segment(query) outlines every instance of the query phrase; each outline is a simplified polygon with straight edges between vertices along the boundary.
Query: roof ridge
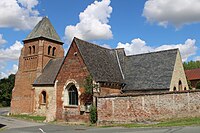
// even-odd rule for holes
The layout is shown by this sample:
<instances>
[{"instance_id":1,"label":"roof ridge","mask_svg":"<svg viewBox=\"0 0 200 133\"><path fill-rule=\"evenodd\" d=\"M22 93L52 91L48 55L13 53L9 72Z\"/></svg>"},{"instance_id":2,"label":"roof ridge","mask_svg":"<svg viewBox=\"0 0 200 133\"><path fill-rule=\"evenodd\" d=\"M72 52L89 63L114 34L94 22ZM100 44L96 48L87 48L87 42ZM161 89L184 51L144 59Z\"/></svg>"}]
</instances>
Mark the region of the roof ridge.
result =
<instances>
[{"instance_id":1,"label":"roof ridge","mask_svg":"<svg viewBox=\"0 0 200 133\"><path fill-rule=\"evenodd\" d=\"M75 36L73 40L77 40L85 42L93 45L107 50L115 50L113 49L107 48L94 43L80 39L76 37Z\"/></svg>"},{"instance_id":2,"label":"roof ridge","mask_svg":"<svg viewBox=\"0 0 200 133\"><path fill-rule=\"evenodd\" d=\"M188 69L184 71L191 71L200 69L200 68L195 68L193 69Z\"/></svg>"}]
</instances>

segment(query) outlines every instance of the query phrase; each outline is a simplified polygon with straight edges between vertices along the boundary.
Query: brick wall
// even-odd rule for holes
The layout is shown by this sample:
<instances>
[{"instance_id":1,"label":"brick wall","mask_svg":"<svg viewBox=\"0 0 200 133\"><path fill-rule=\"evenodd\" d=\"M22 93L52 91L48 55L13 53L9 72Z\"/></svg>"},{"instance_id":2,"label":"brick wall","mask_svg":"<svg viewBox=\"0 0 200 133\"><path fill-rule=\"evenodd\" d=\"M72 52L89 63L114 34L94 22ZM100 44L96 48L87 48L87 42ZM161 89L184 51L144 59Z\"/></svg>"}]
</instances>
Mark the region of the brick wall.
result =
<instances>
[{"instance_id":1,"label":"brick wall","mask_svg":"<svg viewBox=\"0 0 200 133\"><path fill-rule=\"evenodd\" d=\"M61 44L57 42L48 40L49 39L36 39L32 40L28 40L24 42L24 46L22 49L21 54L19 60L19 68L17 73L16 74L15 85L12 93L11 108L11 114L29 113L33 113L34 109L34 90L32 89L32 85L36 78L41 74L43 69L50 59L54 58L63 57L64 51ZM55 56L49 56L47 55L48 51L48 46L50 45L56 47L56 51ZM33 46L35 46L35 52L33 52ZM29 47L31 47L31 54L29 48Z\"/></svg>"},{"instance_id":2,"label":"brick wall","mask_svg":"<svg viewBox=\"0 0 200 133\"><path fill-rule=\"evenodd\" d=\"M58 81L57 88L57 109L56 118L61 120L63 119L70 122L75 122L80 121L78 122L84 121L82 122L87 122L89 121L89 117L88 113L81 113L80 108L81 100L80 102L80 97L83 92L84 92L84 88L83 86L85 78L89 75L89 73L85 65L77 47L74 41L68 51L67 55L61 68L58 75L56 80ZM65 99L68 97L64 95L64 93L67 88L68 84L72 83L76 85L78 92L78 106L74 106L66 105L63 104ZM68 102L64 103L67 104Z\"/></svg>"},{"instance_id":3,"label":"brick wall","mask_svg":"<svg viewBox=\"0 0 200 133\"><path fill-rule=\"evenodd\" d=\"M200 116L200 91L187 91L183 92L170 92L157 94L153 94L127 95L120 95L103 97L99 97L97 101L98 120L98 124L102 124L121 123L129 123L139 121L150 121L166 119L171 118L187 117L191 117Z\"/></svg>"}]
</instances>

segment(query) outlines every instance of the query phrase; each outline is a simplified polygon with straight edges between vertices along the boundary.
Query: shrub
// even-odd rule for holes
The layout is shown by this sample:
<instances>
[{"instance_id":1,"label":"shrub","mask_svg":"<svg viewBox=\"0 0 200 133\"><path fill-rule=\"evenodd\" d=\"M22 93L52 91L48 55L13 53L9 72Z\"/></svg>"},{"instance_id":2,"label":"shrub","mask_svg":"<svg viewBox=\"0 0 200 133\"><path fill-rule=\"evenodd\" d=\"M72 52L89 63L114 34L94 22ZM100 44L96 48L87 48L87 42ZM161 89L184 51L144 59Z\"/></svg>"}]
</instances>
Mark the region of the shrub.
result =
<instances>
[{"instance_id":1,"label":"shrub","mask_svg":"<svg viewBox=\"0 0 200 133\"><path fill-rule=\"evenodd\" d=\"M97 110L95 106L93 104L90 109L90 121L92 124L96 123L97 119Z\"/></svg>"},{"instance_id":2,"label":"shrub","mask_svg":"<svg viewBox=\"0 0 200 133\"><path fill-rule=\"evenodd\" d=\"M200 89L200 80L198 83L197 81L196 88L196 89Z\"/></svg>"}]
</instances>

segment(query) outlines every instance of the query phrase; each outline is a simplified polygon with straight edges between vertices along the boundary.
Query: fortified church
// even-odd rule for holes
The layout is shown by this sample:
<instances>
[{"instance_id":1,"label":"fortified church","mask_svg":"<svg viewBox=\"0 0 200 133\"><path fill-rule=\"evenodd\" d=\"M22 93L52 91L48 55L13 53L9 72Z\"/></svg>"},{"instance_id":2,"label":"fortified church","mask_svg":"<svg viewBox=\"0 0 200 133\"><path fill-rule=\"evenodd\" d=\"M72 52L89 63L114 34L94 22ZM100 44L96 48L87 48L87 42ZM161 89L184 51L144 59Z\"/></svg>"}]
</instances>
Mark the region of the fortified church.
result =
<instances>
[{"instance_id":1,"label":"fortified church","mask_svg":"<svg viewBox=\"0 0 200 133\"><path fill-rule=\"evenodd\" d=\"M89 108L91 104L98 107L97 100L99 96L130 93L161 92L188 90L187 81L185 75L179 50L175 49L136 55L126 56L124 49L110 49L104 48L77 38L74 38L66 55L64 55L63 43L47 17L44 17L35 27L32 31L23 41L24 45L19 58L19 68L16 76L15 85L12 93L11 110L11 114L32 114L46 116L46 121L63 120L71 122L76 121L89 122ZM85 93L85 82L88 77L92 77L92 84L95 86L92 91L92 97L87 99L85 103L81 98Z\"/></svg>"}]
</instances>

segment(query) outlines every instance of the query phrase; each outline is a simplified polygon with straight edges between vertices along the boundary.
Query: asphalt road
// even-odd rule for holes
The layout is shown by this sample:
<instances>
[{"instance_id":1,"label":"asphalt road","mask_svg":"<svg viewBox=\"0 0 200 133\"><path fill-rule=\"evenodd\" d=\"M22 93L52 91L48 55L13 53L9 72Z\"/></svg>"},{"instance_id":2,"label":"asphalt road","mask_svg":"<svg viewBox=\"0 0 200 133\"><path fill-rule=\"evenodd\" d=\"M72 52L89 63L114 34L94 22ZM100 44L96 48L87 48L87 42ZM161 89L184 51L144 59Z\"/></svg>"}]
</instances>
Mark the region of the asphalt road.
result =
<instances>
[{"instance_id":1,"label":"asphalt road","mask_svg":"<svg viewBox=\"0 0 200 133\"><path fill-rule=\"evenodd\" d=\"M74 126L64 126L49 124L37 123L33 122L29 122L21 120L12 119L8 117L6 117L0 116L0 127L1 129L1 125L5 125L3 131L0 131L0 133L200 133L200 127L180 127L160 128L128 128L118 127L106 128L94 127L78 126L80 125ZM7 110L5 109L0 109L0 115L8 113L5 111ZM10 109L8 107L7 111Z\"/></svg>"}]
</instances>

